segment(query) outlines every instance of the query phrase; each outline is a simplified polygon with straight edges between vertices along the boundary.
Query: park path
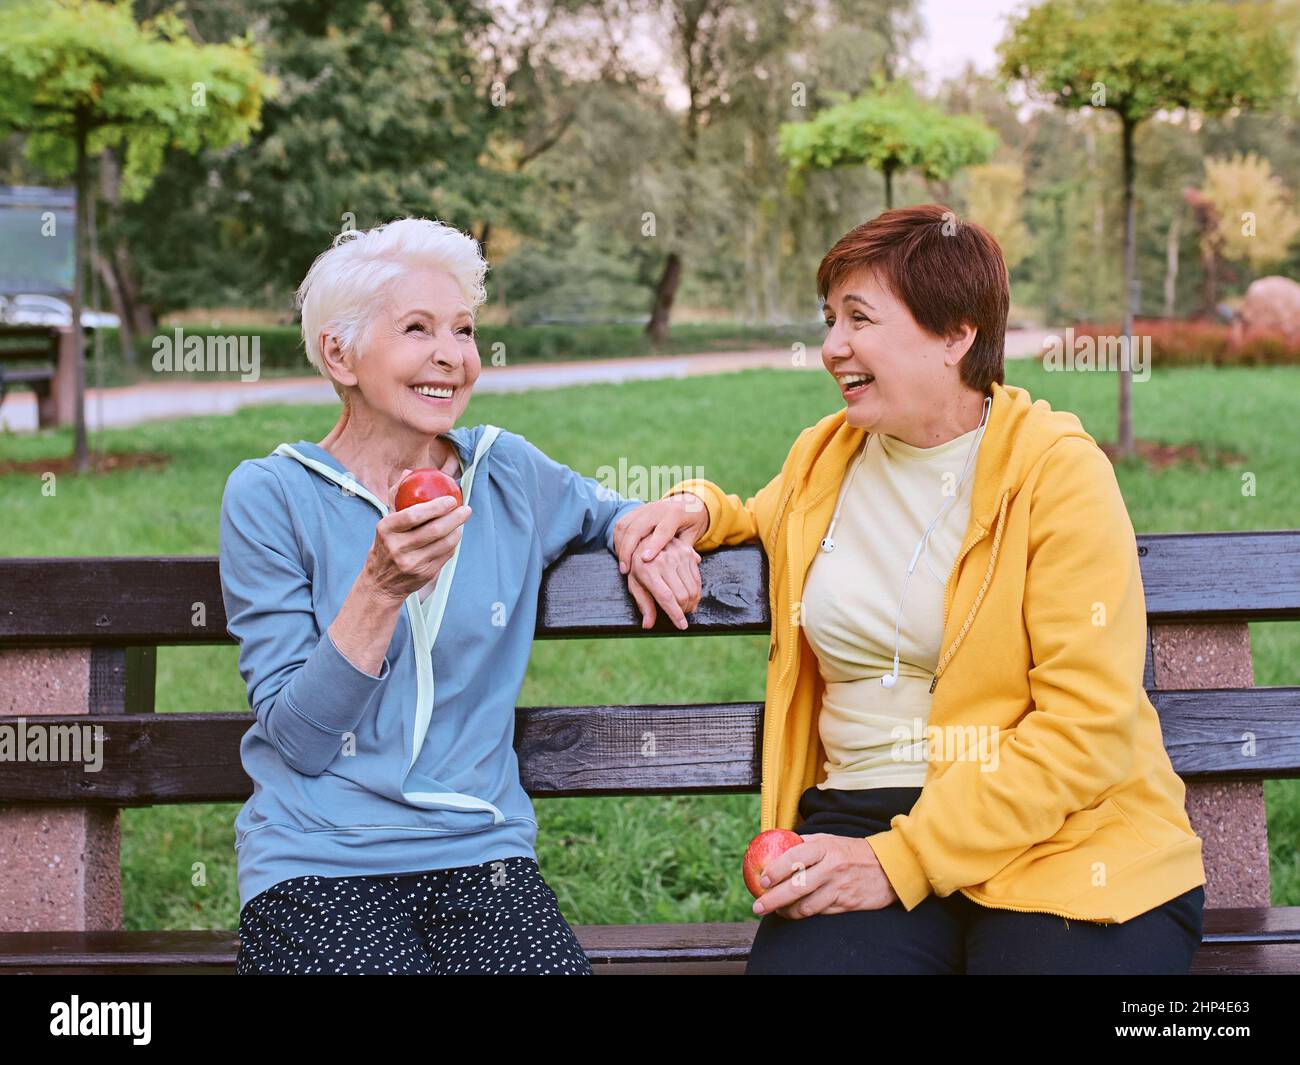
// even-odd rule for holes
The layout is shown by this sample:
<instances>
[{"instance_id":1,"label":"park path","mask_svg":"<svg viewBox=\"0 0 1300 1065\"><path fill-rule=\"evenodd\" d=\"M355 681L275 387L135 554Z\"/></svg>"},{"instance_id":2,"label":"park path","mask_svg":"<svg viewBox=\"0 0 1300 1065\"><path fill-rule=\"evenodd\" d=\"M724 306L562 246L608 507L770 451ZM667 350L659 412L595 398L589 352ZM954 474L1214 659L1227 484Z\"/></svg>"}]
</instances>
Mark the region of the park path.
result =
<instances>
[{"instance_id":1,"label":"park path","mask_svg":"<svg viewBox=\"0 0 1300 1065\"><path fill-rule=\"evenodd\" d=\"M86 416L88 428L123 427L149 421L179 417L228 414L247 406L271 404L335 404L339 401L331 385L318 375L302 377L272 378L256 381L210 381L150 382L117 388L87 389ZM804 366L793 365L789 348L663 356L648 356L493 367L485 363L474 393L506 393L638 380L680 378L762 368L823 372L819 349L808 349ZM37 428L35 396L29 392L10 392L0 408L0 431L31 432ZM1045 330L1012 330L1007 335L1006 358L1024 358L1041 352Z\"/></svg>"}]
</instances>

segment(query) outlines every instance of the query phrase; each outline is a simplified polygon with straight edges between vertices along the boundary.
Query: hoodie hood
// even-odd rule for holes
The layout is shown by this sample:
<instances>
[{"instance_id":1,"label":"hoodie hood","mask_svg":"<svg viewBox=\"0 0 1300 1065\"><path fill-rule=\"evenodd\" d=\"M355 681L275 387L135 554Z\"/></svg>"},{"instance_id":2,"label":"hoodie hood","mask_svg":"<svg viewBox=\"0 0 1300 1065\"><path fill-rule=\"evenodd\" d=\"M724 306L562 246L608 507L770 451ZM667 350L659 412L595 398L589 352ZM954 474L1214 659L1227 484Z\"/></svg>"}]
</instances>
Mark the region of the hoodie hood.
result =
<instances>
[{"instance_id":1,"label":"hoodie hood","mask_svg":"<svg viewBox=\"0 0 1300 1065\"><path fill-rule=\"evenodd\" d=\"M1053 410L1045 400L1032 400L1026 389L994 383L991 387L992 402L985 432L977 455L971 502L971 518L983 531L992 528L1004 495L1014 496L1032 468L1055 443L1064 437L1077 436L1096 444L1074 413ZM869 431L846 423L846 407L822 420L809 434L808 452L799 468L804 471L803 483L796 488L796 507L810 506L829 491L838 490L847 467L867 436Z\"/></svg>"},{"instance_id":2,"label":"hoodie hood","mask_svg":"<svg viewBox=\"0 0 1300 1065\"><path fill-rule=\"evenodd\" d=\"M992 533L992 548L985 566L981 587L939 659L932 691L964 639L980 607L997 562L1007 508L1034 467L1059 440L1075 435L1096 444L1073 413L1052 410L1046 400L1033 400L1024 388L992 384L992 401L986 427L977 455L971 498L970 521L956 565L959 570L974 545ZM851 462L868 435L867 430L846 424L847 409L841 409L807 430L797 443L796 478L775 519L778 525L788 504L792 538L781 557L795 565L796 588L801 587L814 554L803 547L824 535L825 522ZM951 580L945 594L945 615L951 602Z\"/></svg>"},{"instance_id":3,"label":"hoodie hood","mask_svg":"<svg viewBox=\"0 0 1300 1065\"><path fill-rule=\"evenodd\" d=\"M319 475L340 484L349 484L356 493L374 503L384 513L388 512L386 501L379 501L357 483L351 474L333 454L318 444L303 439L291 445L287 443L280 445L281 453L297 459L307 468ZM459 460L461 473L455 479L459 483L472 463L478 445L487 427L483 425L469 427L455 427L446 433L437 434L438 438L446 440L455 447ZM327 470L340 476L331 477Z\"/></svg>"}]
</instances>

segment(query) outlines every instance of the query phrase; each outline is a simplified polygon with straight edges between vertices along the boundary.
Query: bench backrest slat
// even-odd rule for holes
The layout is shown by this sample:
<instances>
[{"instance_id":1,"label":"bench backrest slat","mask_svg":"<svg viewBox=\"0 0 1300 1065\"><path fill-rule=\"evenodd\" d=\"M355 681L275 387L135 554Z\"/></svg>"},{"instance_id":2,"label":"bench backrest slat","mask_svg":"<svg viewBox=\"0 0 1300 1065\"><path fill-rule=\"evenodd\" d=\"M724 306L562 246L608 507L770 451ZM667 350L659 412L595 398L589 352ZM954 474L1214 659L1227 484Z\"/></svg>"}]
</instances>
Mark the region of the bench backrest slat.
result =
<instances>
[{"instance_id":1,"label":"bench backrest slat","mask_svg":"<svg viewBox=\"0 0 1300 1065\"><path fill-rule=\"evenodd\" d=\"M0 645L113 644L212 644L229 642L216 557L150 557L22 558L0 560ZM1252 533L1164 534L1137 537L1149 621L1200 620L1222 621L1300 619L1300 531ZM663 616L654 630L643 630L613 556L604 550L568 554L546 572L539 600L538 638L680 634ZM767 568L761 546L745 545L706 553L701 568L704 595L686 634L767 633L770 627Z\"/></svg>"}]
</instances>

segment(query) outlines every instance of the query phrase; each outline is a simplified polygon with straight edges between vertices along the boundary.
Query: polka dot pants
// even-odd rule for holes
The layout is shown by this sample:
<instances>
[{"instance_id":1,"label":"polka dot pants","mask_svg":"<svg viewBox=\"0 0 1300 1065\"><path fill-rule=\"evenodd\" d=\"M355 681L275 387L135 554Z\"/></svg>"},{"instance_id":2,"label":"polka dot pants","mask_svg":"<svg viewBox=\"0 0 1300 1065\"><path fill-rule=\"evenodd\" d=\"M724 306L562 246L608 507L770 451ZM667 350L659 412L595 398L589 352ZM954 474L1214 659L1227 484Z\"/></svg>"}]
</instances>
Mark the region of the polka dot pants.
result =
<instances>
[{"instance_id":1,"label":"polka dot pants","mask_svg":"<svg viewBox=\"0 0 1300 1065\"><path fill-rule=\"evenodd\" d=\"M236 973L245 974L592 974L591 964L559 909L557 898L544 879L534 857L514 856L473 866L408 874L348 877L303 876L283 881L250 900L241 910Z\"/></svg>"}]
</instances>

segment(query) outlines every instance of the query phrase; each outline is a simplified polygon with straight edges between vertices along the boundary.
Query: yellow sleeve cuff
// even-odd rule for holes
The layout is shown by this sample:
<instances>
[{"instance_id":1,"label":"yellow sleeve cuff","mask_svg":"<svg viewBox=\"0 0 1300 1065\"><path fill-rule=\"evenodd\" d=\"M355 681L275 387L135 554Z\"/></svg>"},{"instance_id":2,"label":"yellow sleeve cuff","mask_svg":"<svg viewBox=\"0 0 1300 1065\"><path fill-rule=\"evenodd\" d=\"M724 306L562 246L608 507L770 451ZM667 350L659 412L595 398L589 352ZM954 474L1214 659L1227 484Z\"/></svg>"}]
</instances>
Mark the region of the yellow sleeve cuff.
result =
<instances>
[{"instance_id":1,"label":"yellow sleeve cuff","mask_svg":"<svg viewBox=\"0 0 1300 1065\"><path fill-rule=\"evenodd\" d=\"M905 909L910 911L932 893L932 886L925 871L913 852L896 829L890 829L865 837Z\"/></svg>"},{"instance_id":2,"label":"yellow sleeve cuff","mask_svg":"<svg viewBox=\"0 0 1300 1065\"><path fill-rule=\"evenodd\" d=\"M710 533L719 528L718 518L720 503L717 486L705 479L688 479L673 486L666 491L661 498L666 498L672 494L689 493L696 496L702 500L708 513L709 523L705 533L698 538L694 546L697 550L706 551L720 546L720 542L710 537Z\"/></svg>"}]
</instances>

